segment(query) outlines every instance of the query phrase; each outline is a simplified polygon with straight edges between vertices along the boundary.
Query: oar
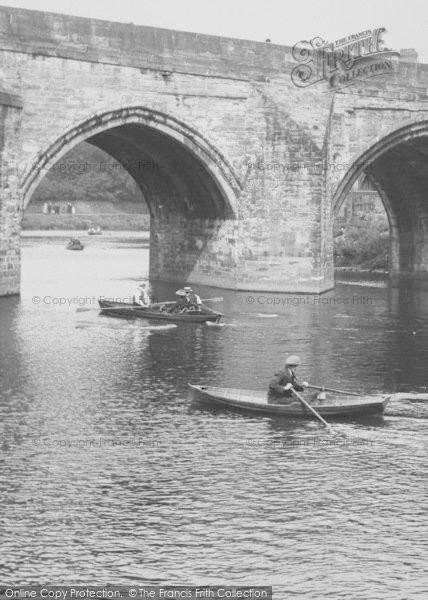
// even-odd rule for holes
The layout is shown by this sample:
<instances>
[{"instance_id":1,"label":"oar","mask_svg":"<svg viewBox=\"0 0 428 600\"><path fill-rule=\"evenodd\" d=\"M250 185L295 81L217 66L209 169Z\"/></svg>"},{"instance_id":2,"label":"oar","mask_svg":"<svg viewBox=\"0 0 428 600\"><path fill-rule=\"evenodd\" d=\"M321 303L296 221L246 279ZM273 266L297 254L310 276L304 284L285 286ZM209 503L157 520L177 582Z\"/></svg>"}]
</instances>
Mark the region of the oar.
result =
<instances>
[{"instance_id":1,"label":"oar","mask_svg":"<svg viewBox=\"0 0 428 600\"><path fill-rule=\"evenodd\" d=\"M129 309L144 308L149 308L148 306L144 307L140 305L136 306L129 304L129 305L118 307L109 307L103 308L99 307L97 308L92 308L80 307L76 309L76 313L79 312L96 311L100 312L102 310L106 310L110 311L115 310L123 310L125 307L128 311Z\"/></svg>"},{"instance_id":2,"label":"oar","mask_svg":"<svg viewBox=\"0 0 428 600\"><path fill-rule=\"evenodd\" d=\"M342 394L346 395L359 396L360 394L353 392L345 391L326 387L322 386L313 385L309 385L306 387L313 389L330 392Z\"/></svg>"},{"instance_id":3,"label":"oar","mask_svg":"<svg viewBox=\"0 0 428 600\"><path fill-rule=\"evenodd\" d=\"M309 409L324 426L328 428L328 430L332 433L331 425L307 402L294 388L295 387L291 387L292 392L305 407Z\"/></svg>"},{"instance_id":4,"label":"oar","mask_svg":"<svg viewBox=\"0 0 428 600\"><path fill-rule=\"evenodd\" d=\"M224 298L222 297L216 297L212 298L202 299L201 302L223 302ZM154 303L150 305L151 307L155 307L163 305L168 305L175 304L176 301L167 301L163 302L160 302Z\"/></svg>"}]
</instances>

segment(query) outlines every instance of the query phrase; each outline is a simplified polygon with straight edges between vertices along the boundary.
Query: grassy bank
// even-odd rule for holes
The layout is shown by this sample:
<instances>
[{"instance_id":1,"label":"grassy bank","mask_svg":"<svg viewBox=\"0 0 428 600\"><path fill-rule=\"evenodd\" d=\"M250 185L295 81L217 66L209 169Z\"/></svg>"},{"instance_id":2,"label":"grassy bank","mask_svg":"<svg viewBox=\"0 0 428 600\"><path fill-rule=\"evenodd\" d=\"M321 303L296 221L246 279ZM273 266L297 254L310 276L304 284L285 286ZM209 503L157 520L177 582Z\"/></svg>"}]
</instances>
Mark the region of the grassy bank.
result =
<instances>
[{"instance_id":1,"label":"grassy bank","mask_svg":"<svg viewBox=\"0 0 428 600\"><path fill-rule=\"evenodd\" d=\"M33 214L28 213L24 215L22 226L24 230L86 230L91 227L100 226L103 230L128 231L138 231L150 229L150 216L146 214L109 214L87 215L77 215L61 214L57 215Z\"/></svg>"},{"instance_id":2,"label":"grassy bank","mask_svg":"<svg viewBox=\"0 0 428 600\"><path fill-rule=\"evenodd\" d=\"M357 220L347 223L343 228L338 225L335 226L334 237L334 254L336 267L352 267L357 269L372 270L388 270L389 240L389 229L387 220L370 218L366 220Z\"/></svg>"}]
</instances>

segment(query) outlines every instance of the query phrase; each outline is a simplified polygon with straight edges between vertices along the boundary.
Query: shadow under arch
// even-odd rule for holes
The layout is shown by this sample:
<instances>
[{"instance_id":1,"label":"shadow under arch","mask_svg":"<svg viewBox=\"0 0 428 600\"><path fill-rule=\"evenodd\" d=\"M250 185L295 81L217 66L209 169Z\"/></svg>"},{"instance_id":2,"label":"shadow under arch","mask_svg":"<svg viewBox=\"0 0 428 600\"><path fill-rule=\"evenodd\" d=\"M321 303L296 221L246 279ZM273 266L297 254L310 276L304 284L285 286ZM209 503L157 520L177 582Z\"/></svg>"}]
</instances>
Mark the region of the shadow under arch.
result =
<instances>
[{"instance_id":1,"label":"shadow under arch","mask_svg":"<svg viewBox=\"0 0 428 600\"><path fill-rule=\"evenodd\" d=\"M35 189L50 168L61 166L60 158L83 141L98 147L116 160L134 179L141 190L150 212L150 256L149 273L151 281L182 282L230 287L235 285L236 267L233 254L238 213L238 199L243 187L236 173L224 155L206 137L190 126L172 116L140 106L133 106L93 115L64 133L34 160L25 173L21 185L22 209L28 204Z\"/></svg>"},{"instance_id":2,"label":"shadow under arch","mask_svg":"<svg viewBox=\"0 0 428 600\"><path fill-rule=\"evenodd\" d=\"M370 179L383 202L390 226L390 246L389 267L391 275L410 274L424 279L428 279L428 207L426 191L428 187L428 171L425 166L428 159L428 120L404 126L387 135L371 146L356 159L338 185L332 197L332 205L333 216L337 213L356 180L364 172Z\"/></svg>"},{"instance_id":3,"label":"shadow under arch","mask_svg":"<svg viewBox=\"0 0 428 600\"><path fill-rule=\"evenodd\" d=\"M140 186L149 206L152 216L156 209L156 194L169 199L168 208L198 216L234 219L237 215L237 200L243 187L241 182L228 160L209 140L195 129L174 117L142 106L133 106L93 115L61 135L28 166L21 181L22 210L27 206L35 189L46 174L66 153L83 141L96 145L112 156L128 170Z\"/></svg>"}]
</instances>

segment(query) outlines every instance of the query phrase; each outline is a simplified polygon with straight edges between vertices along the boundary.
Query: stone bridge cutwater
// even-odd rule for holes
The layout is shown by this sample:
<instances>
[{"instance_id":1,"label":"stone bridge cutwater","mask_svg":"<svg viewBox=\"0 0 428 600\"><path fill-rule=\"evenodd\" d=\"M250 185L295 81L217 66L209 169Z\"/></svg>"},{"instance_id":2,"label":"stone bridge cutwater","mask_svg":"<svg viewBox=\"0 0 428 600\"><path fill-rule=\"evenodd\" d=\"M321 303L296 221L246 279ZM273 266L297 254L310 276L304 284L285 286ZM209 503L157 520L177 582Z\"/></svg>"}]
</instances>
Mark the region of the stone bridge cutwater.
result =
<instances>
[{"instance_id":1,"label":"stone bridge cutwater","mask_svg":"<svg viewBox=\"0 0 428 600\"><path fill-rule=\"evenodd\" d=\"M296 65L289 47L18 9L0 7L0 295L20 293L20 225L23 213L36 187L50 168L61 166L61 157L83 140L108 152L126 168L139 185L151 213L150 278L159 280L198 283L239 290L319 293L334 287L332 227L334 216L356 179L365 171L383 199L391 229L390 270L393 275L406 275L416 279L428 279L428 65L398 62L394 71L331 91L321 84L303 88L292 85L291 72Z\"/></svg>"}]
</instances>

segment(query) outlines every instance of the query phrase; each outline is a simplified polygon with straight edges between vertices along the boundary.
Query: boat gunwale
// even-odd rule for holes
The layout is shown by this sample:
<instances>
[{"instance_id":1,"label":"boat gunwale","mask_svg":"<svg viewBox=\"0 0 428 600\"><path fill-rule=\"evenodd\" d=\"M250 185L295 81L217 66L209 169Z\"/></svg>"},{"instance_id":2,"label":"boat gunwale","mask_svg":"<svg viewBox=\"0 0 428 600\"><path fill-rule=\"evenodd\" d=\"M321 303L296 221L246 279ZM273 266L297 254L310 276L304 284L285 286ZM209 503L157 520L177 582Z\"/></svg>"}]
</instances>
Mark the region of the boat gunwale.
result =
<instances>
[{"instance_id":1,"label":"boat gunwale","mask_svg":"<svg viewBox=\"0 0 428 600\"><path fill-rule=\"evenodd\" d=\"M295 416L301 415L308 416L308 411L304 409L298 401L288 405L268 403L267 401L247 400L225 396L217 395L211 390L220 390L224 391L231 390L241 391L236 388L218 388L214 386L205 386L188 383L189 388L197 392L197 399L203 402L213 401L213 403L230 408L244 409L256 412L280 414ZM323 401L316 403L311 403L320 413L329 416L340 415L344 416L358 413L359 412L368 414L371 411L382 412L390 399L390 395L384 394L373 396L368 396L364 399L360 398L356 402L354 396L348 396L348 403L322 404ZM249 390L260 394L264 392L254 390Z\"/></svg>"}]
</instances>

